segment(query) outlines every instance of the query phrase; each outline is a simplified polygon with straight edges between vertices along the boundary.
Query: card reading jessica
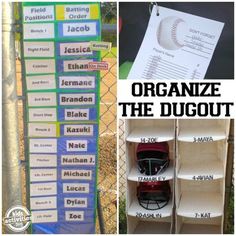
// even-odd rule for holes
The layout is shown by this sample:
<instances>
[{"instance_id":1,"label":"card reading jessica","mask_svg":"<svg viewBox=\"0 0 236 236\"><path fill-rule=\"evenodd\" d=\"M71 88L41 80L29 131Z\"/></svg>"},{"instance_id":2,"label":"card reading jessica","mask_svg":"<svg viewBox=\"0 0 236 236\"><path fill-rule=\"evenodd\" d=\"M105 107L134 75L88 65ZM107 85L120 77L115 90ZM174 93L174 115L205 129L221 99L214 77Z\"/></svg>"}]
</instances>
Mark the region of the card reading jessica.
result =
<instances>
[{"instance_id":1,"label":"card reading jessica","mask_svg":"<svg viewBox=\"0 0 236 236\"><path fill-rule=\"evenodd\" d=\"M224 26L224 23L193 15L177 11L162 7L159 7L159 15L157 15L157 7L154 6L145 36L137 56L129 74L127 79L204 79L205 75L221 33Z\"/></svg>"}]
</instances>

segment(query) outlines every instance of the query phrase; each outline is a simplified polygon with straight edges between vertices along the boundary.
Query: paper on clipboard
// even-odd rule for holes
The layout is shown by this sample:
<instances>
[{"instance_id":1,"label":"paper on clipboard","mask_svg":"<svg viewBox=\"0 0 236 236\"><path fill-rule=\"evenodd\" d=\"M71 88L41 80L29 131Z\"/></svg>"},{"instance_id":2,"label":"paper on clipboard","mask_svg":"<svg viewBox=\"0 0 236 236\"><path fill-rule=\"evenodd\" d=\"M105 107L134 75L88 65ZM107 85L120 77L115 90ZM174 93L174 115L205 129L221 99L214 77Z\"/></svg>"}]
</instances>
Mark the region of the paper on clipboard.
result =
<instances>
[{"instance_id":1,"label":"paper on clipboard","mask_svg":"<svg viewBox=\"0 0 236 236\"><path fill-rule=\"evenodd\" d=\"M204 79L208 67L212 58L216 46L224 26L224 23L204 18L162 7L159 7L159 15L156 14L157 10L157 6L154 6L145 36L136 58L128 76L128 79L172 79L176 80L181 79Z\"/></svg>"}]
</instances>

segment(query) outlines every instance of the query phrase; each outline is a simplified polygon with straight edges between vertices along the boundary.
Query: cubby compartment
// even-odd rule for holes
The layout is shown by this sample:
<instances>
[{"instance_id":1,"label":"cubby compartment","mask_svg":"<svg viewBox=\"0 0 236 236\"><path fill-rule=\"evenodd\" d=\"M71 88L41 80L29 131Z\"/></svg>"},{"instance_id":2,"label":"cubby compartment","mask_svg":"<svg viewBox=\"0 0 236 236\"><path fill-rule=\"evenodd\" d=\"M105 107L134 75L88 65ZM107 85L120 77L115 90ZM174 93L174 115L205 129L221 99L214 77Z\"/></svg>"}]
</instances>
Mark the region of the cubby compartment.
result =
<instances>
[{"instance_id":1,"label":"cubby compartment","mask_svg":"<svg viewBox=\"0 0 236 236\"><path fill-rule=\"evenodd\" d=\"M174 120L152 119L148 120L142 119L136 120L138 119L129 119L131 120L126 120L126 128L125 126L126 134L126 140L130 142L161 142L166 141L173 140L175 136L175 124Z\"/></svg>"},{"instance_id":2,"label":"cubby compartment","mask_svg":"<svg viewBox=\"0 0 236 236\"><path fill-rule=\"evenodd\" d=\"M199 181L178 179L176 182L176 233L183 234L217 234L222 233L222 226L224 211L224 183L223 179L212 180L208 181L208 180Z\"/></svg>"},{"instance_id":3,"label":"cubby compartment","mask_svg":"<svg viewBox=\"0 0 236 236\"><path fill-rule=\"evenodd\" d=\"M182 120L178 120L178 128L177 137L178 141L193 142L206 142L215 141L219 140L226 139L228 134L229 124L230 120L228 119L187 119L180 119Z\"/></svg>"},{"instance_id":4,"label":"cubby compartment","mask_svg":"<svg viewBox=\"0 0 236 236\"><path fill-rule=\"evenodd\" d=\"M131 216L127 216L128 225L127 226L127 233L130 234L168 234L172 233L172 218L170 217L166 217L158 220L158 221L150 219L141 219Z\"/></svg>"},{"instance_id":5,"label":"cubby compartment","mask_svg":"<svg viewBox=\"0 0 236 236\"><path fill-rule=\"evenodd\" d=\"M150 181L161 181L170 180L174 178L174 167L175 163L174 158L174 152L175 147L173 139L172 141L168 141L169 151L169 156L170 162L168 167L162 172L158 174L154 175L145 175L145 173L140 173L139 168L138 170L137 153L137 149L138 143L132 142L127 142L126 149L126 153L127 157L126 161L127 175L128 180L133 181L147 182Z\"/></svg>"},{"instance_id":6,"label":"cubby compartment","mask_svg":"<svg viewBox=\"0 0 236 236\"><path fill-rule=\"evenodd\" d=\"M223 233L222 223L223 219L223 217L216 217L208 219L209 218L198 219L200 218L192 218L177 216L176 221L176 234L219 234Z\"/></svg>"},{"instance_id":7,"label":"cubby compartment","mask_svg":"<svg viewBox=\"0 0 236 236\"><path fill-rule=\"evenodd\" d=\"M170 217L172 216L174 200L174 190L173 181L171 180L170 179L169 183L171 190L171 196L169 201L167 205L160 209L156 210L148 210L142 207L139 203L137 196L137 188L140 183L138 182L132 181L128 181L127 188L127 214L134 217L148 219L150 215L153 219L159 220L161 218ZM149 204L149 207L152 208L151 204Z\"/></svg>"},{"instance_id":8,"label":"cubby compartment","mask_svg":"<svg viewBox=\"0 0 236 236\"><path fill-rule=\"evenodd\" d=\"M226 161L227 157L227 142L225 139L219 141L199 143L194 143L178 142L177 147L178 153L176 163L176 172L177 178L193 180L212 180L222 178L224 178L225 174Z\"/></svg>"}]
</instances>

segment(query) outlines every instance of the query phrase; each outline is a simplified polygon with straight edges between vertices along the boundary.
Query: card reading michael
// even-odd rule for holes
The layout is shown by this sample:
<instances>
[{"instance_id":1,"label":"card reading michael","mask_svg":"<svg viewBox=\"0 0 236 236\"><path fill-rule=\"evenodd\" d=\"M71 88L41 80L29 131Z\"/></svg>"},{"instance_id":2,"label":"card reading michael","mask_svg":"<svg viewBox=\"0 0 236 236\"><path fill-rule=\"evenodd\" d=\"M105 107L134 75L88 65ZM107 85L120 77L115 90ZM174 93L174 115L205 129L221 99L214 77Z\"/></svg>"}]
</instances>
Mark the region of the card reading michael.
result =
<instances>
[{"instance_id":1,"label":"card reading michael","mask_svg":"<svg viewBox=\"0 0 236 236\"><path fill-rule=\"evenodd\" d=\"M129 74L127 79L200 79L204 79L208 67L212 57L223 28L224 23L204 18L181 12L162 7L159 7L159 15L157 15L157 7L154 5L148 27L143 41L137 56Z\"/></svg>"}]
</instances>

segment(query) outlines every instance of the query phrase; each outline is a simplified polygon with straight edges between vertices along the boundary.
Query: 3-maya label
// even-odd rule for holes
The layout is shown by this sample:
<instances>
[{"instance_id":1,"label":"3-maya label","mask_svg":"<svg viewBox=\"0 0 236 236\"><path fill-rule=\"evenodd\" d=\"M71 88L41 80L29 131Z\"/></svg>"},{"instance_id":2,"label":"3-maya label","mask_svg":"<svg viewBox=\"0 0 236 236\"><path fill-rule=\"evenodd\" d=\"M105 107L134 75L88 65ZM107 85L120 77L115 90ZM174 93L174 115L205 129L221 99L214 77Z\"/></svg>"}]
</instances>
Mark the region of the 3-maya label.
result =
<instances>
[{"instance_id":1,"label":"3-maya label","mask_svg":"<svg viewBox=\"0 0 236 236\"><path fill-rule=\"evenodd\" d=\"M127 216L127 225L128 233L155 234L175 233L177 234L196 233L208 234L212 233L217 234L223 233L225 181L226 171L228 139L230 120L228 119L214 120L210 119L194 120L170 120L157 119L143 120L131 119L125 121L126 156L127 174L127 202L126 206ZM167 142L169 147L169 156L170 162L168 168L156 175L147 175L139 170L137 159L137 154L140 143L152 144L159 142ZM168 181L171 191L170 198L167 205L159 209L153 210L143 208L138 199L138 191L143 183L149 183L149 185Z\"/></svg>"},{"instance_id":2,"label":"3-maya label","mask_svg":"<svg viewBox=\"0 0 236 236\"><path fill-rule=\"evenodd\" d=\"M30 209L32 216L32 233L73 233L82 234L95 232L96 189L98 149L99 89L100 71L89 69L89 62L100 62L100 51L91 49L91 42L99 43L101 39L101 16L99 3L28 3L22 3L23 40L22 45L24 79L26 86L25 94L27 98L26 110L27 114L28 140L28 150L27 159L29 163L29 187Z\"/></svg>"}]
</instances>

